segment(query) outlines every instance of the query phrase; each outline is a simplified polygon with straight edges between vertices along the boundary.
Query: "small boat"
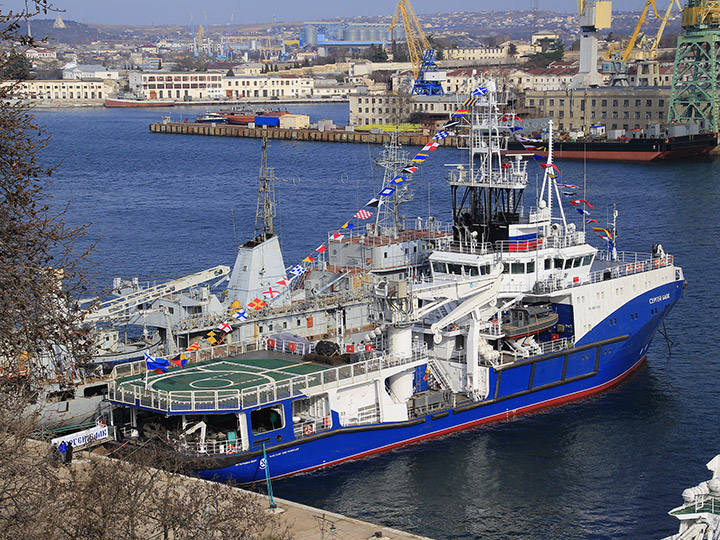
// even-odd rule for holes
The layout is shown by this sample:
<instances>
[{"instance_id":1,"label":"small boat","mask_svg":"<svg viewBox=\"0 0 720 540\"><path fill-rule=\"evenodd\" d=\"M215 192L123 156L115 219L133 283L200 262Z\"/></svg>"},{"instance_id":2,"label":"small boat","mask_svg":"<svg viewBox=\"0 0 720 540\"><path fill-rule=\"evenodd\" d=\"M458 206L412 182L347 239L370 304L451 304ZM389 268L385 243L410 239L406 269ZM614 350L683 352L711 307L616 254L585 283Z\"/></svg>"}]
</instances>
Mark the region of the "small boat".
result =
<instances>
[{"instance_id":1,"label":"small boat","mask_svg":"<svg viewBox=\"0 0 720 540\"><path fill-rule=\"evenodd\" d=\"M224 124L228 122L228 120L225 115L217 112L206 112L206 113L198 115L194 123L205 123L220 124Z\"/></svg>"},{"instance_id":2,"label":"small boat","mask_svg":"<svg viewBox=\"0 0 720 540\"><path fill-rule=\"evenodd\" d=\"M706 466L714 475L710 480L702 482L697 486L685 489L682 494L684 504L671 510L669 515L677 518L680 522L679 533L665 538L664 540L715 540L720 537L720 455L716 455Z\"/></svg>"},{"instance_id":3,"label":"small boat","mask_svg":"<svg viewBox=\"0 0 720 540\"><path fill-rule=\"evenodd\" d=\"M174 100L148 99L133 97L134 98L117 97L115 98L109 98L104 100L104 106L108 108L120 108L143 107L169 107L174 106L176 102Z\"/></svg>"}]
</instances>

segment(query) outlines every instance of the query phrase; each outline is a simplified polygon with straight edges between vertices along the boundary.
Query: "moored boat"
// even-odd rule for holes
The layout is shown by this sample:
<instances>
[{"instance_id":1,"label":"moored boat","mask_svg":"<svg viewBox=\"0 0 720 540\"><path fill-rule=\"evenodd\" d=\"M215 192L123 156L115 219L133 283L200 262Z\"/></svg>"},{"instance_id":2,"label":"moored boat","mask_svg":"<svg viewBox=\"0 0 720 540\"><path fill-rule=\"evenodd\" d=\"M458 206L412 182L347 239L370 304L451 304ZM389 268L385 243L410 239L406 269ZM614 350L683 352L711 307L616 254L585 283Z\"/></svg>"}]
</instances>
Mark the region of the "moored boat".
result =
<instances>
[{"instance_id":1,"label":"moored boat","mask_svg":"<svg viewBox=\"0 0 720 540\"><path fill-rule=\"evenodd\" d=\"M652 162L705 157L717 146L718 140L716 133L699 133L685 135L662 137L623 137L619 139L585 139L556 141L553 145L553 154L555 159L564 160L615 161ZM515 140L508 145L508 155L521 154L529 150L540 155L547 156L547 145L542 141L533 141L530 145Z\"/></svg>"},{"instance_id":2,"label":"moored boat","mask_svg":"<svg viewBox=\"0 0 720 540\"><path fill-rule=\"evenodd\" d=\"M664 540L716 540L720 535L720 455L716 455L706 466L712 473L712 478L682 492L683 504L671 510L668 514L680 520L679 533L665 538Z\"/></svg>"},{"instance_id":3,"label":"moored boat","mask_svg":"<svg viewBox=\"0 0 720 540\"><path fill-rule=\"evenodd\" d=\"M512 126L504 120L494 83L488 82L475 90L455 129L462 133L468 160L454 165L448 178L451 193L453 223L447 227L428 219L424 227L400 225L396 210L417 167L448 133L442 129L414 159L402 159L395 147L383 161L390 171L376 197L353 216L359 220L355 230L347 222L308 258L307 266L284 266L272 228L263 228L254 240L241 246L228 286L227 309L238 315L223 331L224 344L187 351L188 366L153 375L142 365L133 364L110 383L109 395L117 427L141 445L145 424L157 424L167 430L168 450L186 458L188 468L205 477L251 482L307 471L592 395L619 382L643 362L656 330L684 290L683 270L659 247L648 253L617 252L617 228L609 225L605 250L587 244L584 226L569 222L563 210L551 145L535 207L523 208L522 195L529 186L527 163L520 155L508 160L503 151ZM184 346L222 321L218 319L194 325L184 320L172 329ZM321 341L334 341L343 356L317 344ZM303 339L273 334L288 329ZM252 269L262 260L262 274ZM360 224L374 214L374 223Z\"/></svg>"},{"instance_id":4,"label":"moored boat","mask_svg":"<svg viewBox=\"0 0 720 540\"><path fill-rule=\"evenodd\" d=\"M110 108L153 107L170 107L175 105L175 100L150 99L117 97L115 98L108 98L104 100L104 106Z\"/></svg>"}]
</instances>

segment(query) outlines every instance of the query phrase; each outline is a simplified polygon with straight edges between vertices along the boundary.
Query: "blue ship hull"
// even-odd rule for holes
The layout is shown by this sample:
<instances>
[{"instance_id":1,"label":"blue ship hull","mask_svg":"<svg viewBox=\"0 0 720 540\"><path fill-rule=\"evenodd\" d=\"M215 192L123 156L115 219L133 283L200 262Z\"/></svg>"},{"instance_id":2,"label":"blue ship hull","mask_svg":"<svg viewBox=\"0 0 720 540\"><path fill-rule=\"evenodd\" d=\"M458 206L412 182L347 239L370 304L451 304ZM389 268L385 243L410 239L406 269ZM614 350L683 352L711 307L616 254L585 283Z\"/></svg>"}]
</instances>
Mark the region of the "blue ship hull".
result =
<instances>
[{"instance_id":1,"label":"blue ship hull","mask_svg":"<svg viewBox=\"0 0 720 540\"><path fill-rule=\"evenodd\" d=\"M336 428L295 440L291 426L273 433L273 441L265 434L251 435L250 446L253 450L229 456L205 459L195 472L202 477L248 483L266 480L266 466L269 476L275 478L328 466L415 442L572 401L600 392L619 382L642 363L658 326L683 293L684 282L676 280L634 298L597 325L570 350L536 357L491 370L488 398L483 401L467 403L458 407L402 422ZM337 414L333 411L332 426L341 426Z\"/></svg>"}]
</instances>

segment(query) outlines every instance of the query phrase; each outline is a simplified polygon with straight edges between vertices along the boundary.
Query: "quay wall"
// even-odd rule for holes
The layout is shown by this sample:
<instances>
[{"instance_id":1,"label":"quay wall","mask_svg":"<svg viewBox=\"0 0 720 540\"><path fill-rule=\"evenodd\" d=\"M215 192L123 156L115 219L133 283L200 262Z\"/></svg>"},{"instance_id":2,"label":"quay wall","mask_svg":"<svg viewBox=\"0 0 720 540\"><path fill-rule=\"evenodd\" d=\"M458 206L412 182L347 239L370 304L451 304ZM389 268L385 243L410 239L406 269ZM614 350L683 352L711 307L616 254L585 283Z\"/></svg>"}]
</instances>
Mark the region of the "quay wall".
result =
<instances>
[{"instance_id":1,"label":"quay wall","mask_svg":"<svg viewBox=\"0 0 720 540\"><path fill-rule=\"evenodd\" d=\"M341 130L319 131L315 129L291 129L258 127L252 128L239 125L165 122L150 123L149 130L154 133L228 137L259 138L266 136L271 139L302 141L371 144L386 144L390 142L391 134ZM414 133L398 133L398 142L404 146L423 146L431 140L432 134ZM442 141L437 141L444 146L455 146L457 142L454 137L449 137Z\"/></svg>"}]
</instances>

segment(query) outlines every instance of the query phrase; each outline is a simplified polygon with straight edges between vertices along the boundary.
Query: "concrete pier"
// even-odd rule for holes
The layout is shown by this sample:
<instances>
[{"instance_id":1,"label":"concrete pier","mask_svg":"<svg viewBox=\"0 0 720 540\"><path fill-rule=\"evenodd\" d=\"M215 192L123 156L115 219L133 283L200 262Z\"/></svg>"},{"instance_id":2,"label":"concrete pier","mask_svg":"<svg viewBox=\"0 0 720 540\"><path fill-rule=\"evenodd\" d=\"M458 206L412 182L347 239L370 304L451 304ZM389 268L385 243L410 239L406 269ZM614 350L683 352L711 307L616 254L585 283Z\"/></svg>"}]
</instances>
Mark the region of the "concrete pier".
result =
<instances>
[{"instance_id":1,"label":"concrete pier","mask_svg":"<svg viewBox=\"0 0 720 540\"><path fill-rule=\"evenodd\" d=\"M266 136L270 139L316 142L325 142L371 144L386 144L390 142L391 136L390 132L374 133L370 132L338 130L326 131L319 131L315 129L291 129L259 127L252 128L240 125L218 124L207 124L183 122L157 122L149 125L151 132L156 133L228 137L259 138ZM398 133L398 142L404 146L423 146L431 140L432 134L418 133ZM456 137L452 136L437 142L442 146L456 146Z\"/></svg>"}]
</instances>

